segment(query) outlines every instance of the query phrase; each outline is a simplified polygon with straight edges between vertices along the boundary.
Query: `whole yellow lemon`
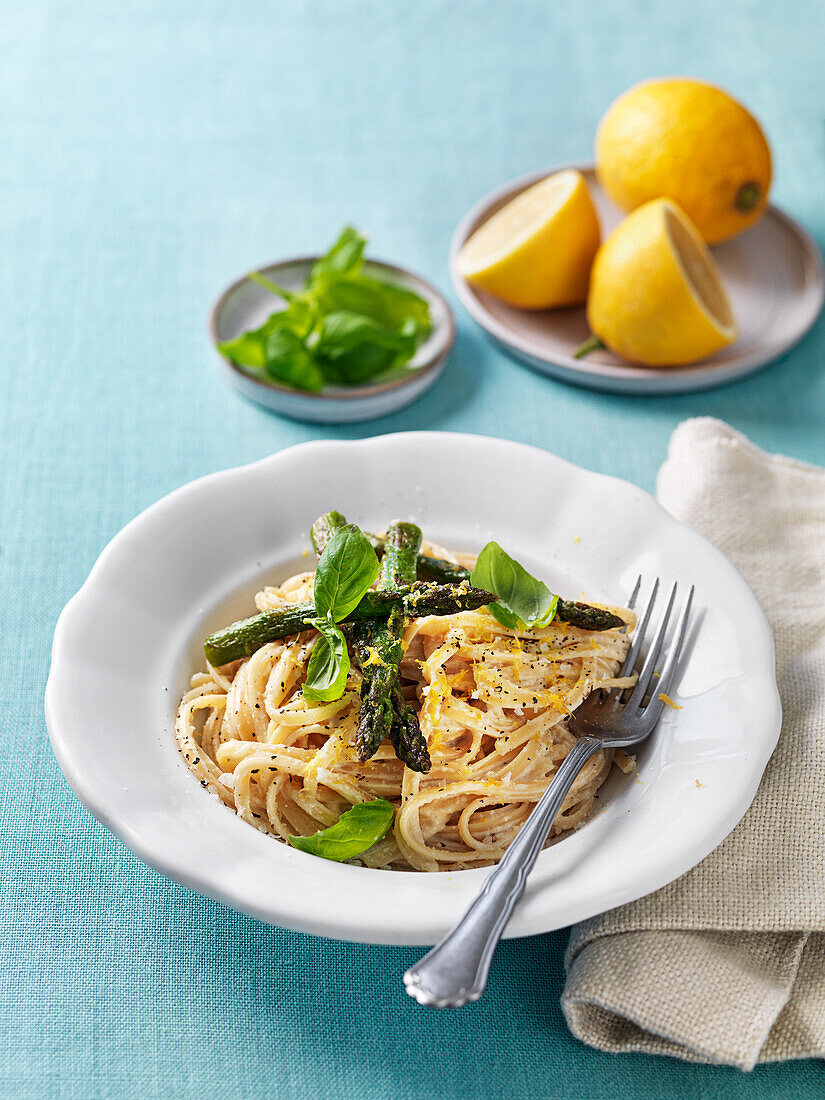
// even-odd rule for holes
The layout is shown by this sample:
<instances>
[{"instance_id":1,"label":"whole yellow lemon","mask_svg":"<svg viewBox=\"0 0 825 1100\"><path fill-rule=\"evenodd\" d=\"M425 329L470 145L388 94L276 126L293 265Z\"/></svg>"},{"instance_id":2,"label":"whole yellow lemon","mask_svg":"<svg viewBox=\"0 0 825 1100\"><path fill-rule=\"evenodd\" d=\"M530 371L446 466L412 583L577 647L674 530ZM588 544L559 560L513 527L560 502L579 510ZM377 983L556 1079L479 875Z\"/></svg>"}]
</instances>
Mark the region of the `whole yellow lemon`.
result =
<instances>
[{"instance_id":1,"label":"whole yellow lemon","mask_svg":"<svg viewBox=\"0 0 825 1100\"><path fill-rule=\"evenodd\" d=\"M739 103L717 86L693 79L674 77L651 79L635 85L613 102L599 124L595 141L597 176L608 195L627 212L656 197L670 197L686 212L707 243L718 243L737 235L757 221L767 205L772 173L770 149L758 121Z\"/></svg>"}]
</instances>

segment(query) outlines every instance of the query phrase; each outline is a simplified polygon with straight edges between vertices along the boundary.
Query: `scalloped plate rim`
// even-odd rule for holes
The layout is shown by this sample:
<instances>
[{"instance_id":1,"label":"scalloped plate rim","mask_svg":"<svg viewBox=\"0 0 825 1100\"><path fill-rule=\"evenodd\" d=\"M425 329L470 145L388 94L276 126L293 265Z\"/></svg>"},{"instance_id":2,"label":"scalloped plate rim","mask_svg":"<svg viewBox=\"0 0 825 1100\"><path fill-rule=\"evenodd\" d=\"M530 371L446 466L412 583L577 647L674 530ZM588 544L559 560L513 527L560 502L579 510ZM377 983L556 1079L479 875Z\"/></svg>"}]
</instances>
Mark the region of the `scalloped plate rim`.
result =
<instances>
[{"instance_id":1,"label":"scalloped plate rim","mask_svg":"<svg viewBox=\"0 0 825 1100\"><path fill-rule=\"evenodd\" d=\"M773 640L764 615L741 575L717 548L670 516L647 492L611 475L586 470L538 448L483 436L454 433L410 432L353 441L322 440L302 443L249 464L205 475L174 490L129 522L104 549L81 588L66 605L56 624L45 704L50 739L59 764L76 795L98 819L144 861L174 881L269 923L335 938L364 942L422 944L434 942L450 925L483 880L486 870L454 872L418 876L324 863L324 874L344 887L356 882L373 900L328 916L307 912L299 897L262 904L259 895L243 884L243 877L219 882L207 866L187 865L163 853L163 837L143 818L135 825L112 800L111 791L100 791L84 758L83 737L66 717L65 666L71 661L64 649L69 636L97 598L95 589L127 545L140 535L149 518L174 517L176 506L184 499L277 466L288 456L307 456L314 451L366 452L392 446L399 440L411 445L431 442L449 447L503 447L517 457L529 456L608 489L618 486L666 527L699 548L740 587L742 599L750 602L751 617L762 623L761 650L761 702L765 709L761 745L736 795L703 836L657 872L640 876L629 889L626 881L605 885L595 906L592 898L555 908L552 887L539 887L548 904L535 905L536 890L528 888L531 913L527 919L517 912L508 930L509 937L553 930L652 892L689 870L726 837L749 807L779 735L781 712L774 674ZM370 910L370 905L387 905L398 877L422 883L420 893L433 894L440 906L437 912L405 921L390 932ZM225 816L225 831L252 841L263 840L273 861L281 860L286 868L297 860L320 862L258 833L199 789L184 786L192 778L180 761L183 797L209 798ZM542 854L531 883L539 880L539 870L551 854L586 832L585 828ZM304 880L309 869L305 863L298 878ZM169 810L170 828L175 826L174 814Z\"/></svg>"}]
</instances>

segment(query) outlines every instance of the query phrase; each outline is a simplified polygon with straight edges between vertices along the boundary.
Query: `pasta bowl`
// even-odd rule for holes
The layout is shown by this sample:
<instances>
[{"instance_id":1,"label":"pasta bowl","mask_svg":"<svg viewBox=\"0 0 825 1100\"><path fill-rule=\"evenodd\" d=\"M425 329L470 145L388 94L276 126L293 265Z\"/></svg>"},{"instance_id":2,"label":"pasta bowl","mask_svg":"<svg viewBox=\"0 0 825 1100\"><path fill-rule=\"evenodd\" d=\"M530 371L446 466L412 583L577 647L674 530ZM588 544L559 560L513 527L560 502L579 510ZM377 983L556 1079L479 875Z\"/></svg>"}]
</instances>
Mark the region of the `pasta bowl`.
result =
<instances>
[{"instance_id":1,"label":"pasta bowl","mask_svg":"<svg viewBox=\"0 0 825 1100\"><path fill-rule=\"evenodd\" d=\"M639 573L696 585L697 629L689 640L672 709L639 754L635 774L614 774L600 791L599 809L579 828L542 852L507 934L514 937L556 929L645 895L689 870L725 838L749 806L780 730L771 633L761 608L740 574L715 547L671 518L649 495L624 481L583 470L539 449L494 439L444 433L404 433L355 442L321 441L295 446L258 462L193 481L150 507L115 537L58 620L45 711L54 752L71 786L92 813L143 860L181 884L268 922L338 939L399 944L432 944L454 924L485 879L486 869L423 873L377 870L326 861L284 845L249 826L198 784L178 753L174 737L174 712L192 674L203 666L202 639L210 631L253 610L253 592L306 566L309 526L316 515L334 506L367 529L380 528L395 515L413 519L439 544L473 552L493 537L555 590L574 598L621 603ZM541 493L527 506L513 488L527 472ZM460 494L444 470L464 470Z\"/></svg>"}]
</instances>

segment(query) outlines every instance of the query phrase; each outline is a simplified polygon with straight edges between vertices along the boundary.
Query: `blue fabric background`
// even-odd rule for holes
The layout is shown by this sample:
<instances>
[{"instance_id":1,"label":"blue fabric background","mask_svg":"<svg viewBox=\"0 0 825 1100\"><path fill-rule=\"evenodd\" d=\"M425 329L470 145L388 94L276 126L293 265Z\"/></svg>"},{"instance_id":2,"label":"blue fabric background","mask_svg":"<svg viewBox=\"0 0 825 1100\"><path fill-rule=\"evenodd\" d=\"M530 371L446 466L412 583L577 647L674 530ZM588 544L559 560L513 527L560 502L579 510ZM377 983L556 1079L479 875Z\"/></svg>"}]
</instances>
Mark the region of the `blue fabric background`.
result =
<instances>
[{"instance_id":1,"label":"blue fabric background","mask_svg":"<svg viewBox=\"0 0 825 1100\"><path fill-rule=\"evenodd\" d=\"M91 819L63 782L48 745L41 705L54 621L110 537L139 510L194 476L254 459L322 432L265 414L226 391L204 332L207 309L225 283L256 264L325 246L347 220L372 232L374 254L409 265L448 290L446 255L450 232L467 207L495 185L524 171L589 156L595 123L613 96L642 76L678 71L718 80L747 101L766 124L776 155L775 199L825 242L822 63L825 35L820 0L684 0L560 0L556 3L490 0L279 0L38 1L3 10L0 76L0 486L0 776L0 1097L220 1097L387 1098L799 1097L824 1094L825 1072L819 1062L760 1068L753 1073L594 1052L570 1038L559 1010L564 932L503 945L484 1002L447 1015L425 1012L406 998L399 977L418 952L330 943L266 927L189 893L147 869ZM742 384L704 395L656 400L607 396L567 388L526 371L491 349L460 311L458 346L441 383L413 408L381 421L324 433L343 438L416 428L467 430L538 443L573 461L651 487L671 430L687 414L719 414L769 448L825 463L824 329L820 325L782 364Z\"/></svg>"}]
</instances>

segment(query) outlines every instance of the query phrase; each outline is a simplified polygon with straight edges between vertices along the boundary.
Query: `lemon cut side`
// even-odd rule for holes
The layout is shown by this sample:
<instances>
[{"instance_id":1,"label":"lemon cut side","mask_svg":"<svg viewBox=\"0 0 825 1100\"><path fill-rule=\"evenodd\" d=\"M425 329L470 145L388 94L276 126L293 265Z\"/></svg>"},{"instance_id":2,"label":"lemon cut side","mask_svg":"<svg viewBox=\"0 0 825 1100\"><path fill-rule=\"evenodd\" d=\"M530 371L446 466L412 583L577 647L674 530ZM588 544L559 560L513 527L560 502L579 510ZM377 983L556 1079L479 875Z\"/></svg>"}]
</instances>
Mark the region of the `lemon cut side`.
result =
<instances>
[{"instance_id":1,"label":"lemon cut side","mask_svg":"<svg viewBox=\"0 0 825 1100\"><path fill-rule=\"evenodd\" d=\"M526 309L543 309L580 304L585 300L591 266L600 242L599 222L584 178L580 172L569 168L546 178L528 188L500 209L469 238L457 256L456 269L467 281L511 305Z\"/></svg>"},{"instance_id":2,"label":"lemon cut side","mask_svg":"<svg viewBox=\"0 0 825 1100\"><path fill-rule=\"evenodd\" d=\"M738 334L732 311L716 264L701 237L686 218L680 217L678 208L665 205L664 214L667 231L674 250L675 260L681 265L688 288L694 292L699 306L705 310L712 325L727 342L733 341Z\"/></svg>"},{"instance_id":3,"label":"lemon cut side","mask_svg":"<svg viewBox=\"0 0 825 1100\"><path fill-rule=\"evenodd\" d=\"M675 203L667 199L656 199L640 207L626 218L601 247L594 263L588 305L588 322L593 332L611 349L630 361L657 367L685 365L705 359L735 341L738 331L717 266L695 226Z\"/></svg>"}]
</instances>

